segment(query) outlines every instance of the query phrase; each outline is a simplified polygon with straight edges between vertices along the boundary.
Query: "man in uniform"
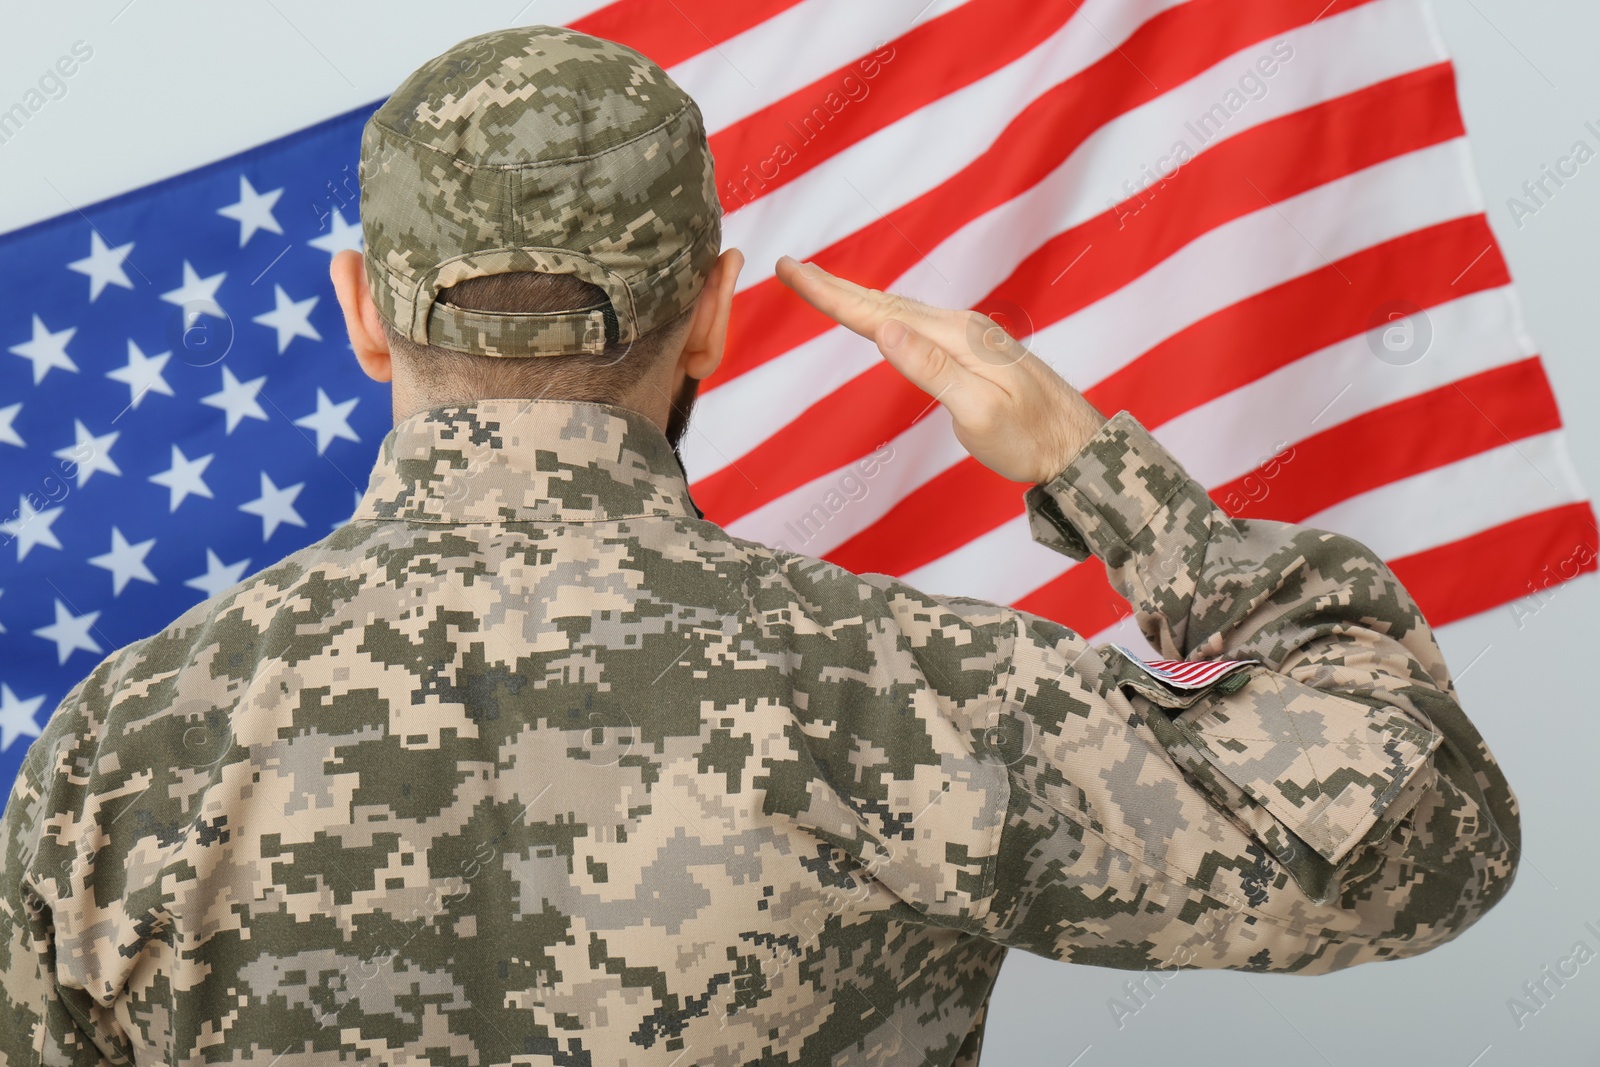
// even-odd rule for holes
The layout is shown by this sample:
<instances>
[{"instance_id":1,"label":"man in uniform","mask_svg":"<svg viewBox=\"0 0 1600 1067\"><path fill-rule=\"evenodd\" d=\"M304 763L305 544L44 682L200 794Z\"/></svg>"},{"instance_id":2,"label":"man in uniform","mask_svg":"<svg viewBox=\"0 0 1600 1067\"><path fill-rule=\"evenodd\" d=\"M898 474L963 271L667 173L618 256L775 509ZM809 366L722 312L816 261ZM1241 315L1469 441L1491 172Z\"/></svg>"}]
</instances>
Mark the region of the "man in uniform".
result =
<instances>
[{"instance_id":1,"label":"man in uniform","mask_svg":"<svg viewBox=\"0 0 1600 1067\"><path fill-rule=\"evenodd\" d=\"M1512 791L1466 716L1424 617L1379 557L1347 536L1275 522L1231 519L1127 411L1106 420L1041 361L980 317L873 292L785 258L778 276L947 406L962 444L997 473L1024 483L1034 537L1077 561L1096 554L1166 663L1146 663L1033 614L909 587L733 537L700 516L675 453L696 385L718 365L741 256L720 250L720 213L700 110L657 66L627 48L568 31L534 26L475 37L420 68L370 120L362 150L364 254L343 253L332 270L358 360L393 387L396 423L351 523L107 659L66 698L30 751L0 826L0 1063L334 1064L963 1064L977 1062L990 990L1007 949L1133 971L1215 968L1312 974L1418 954L1453 939L1505 895L1515 872L1520 827Z\"/></svg>"}]
</instances>

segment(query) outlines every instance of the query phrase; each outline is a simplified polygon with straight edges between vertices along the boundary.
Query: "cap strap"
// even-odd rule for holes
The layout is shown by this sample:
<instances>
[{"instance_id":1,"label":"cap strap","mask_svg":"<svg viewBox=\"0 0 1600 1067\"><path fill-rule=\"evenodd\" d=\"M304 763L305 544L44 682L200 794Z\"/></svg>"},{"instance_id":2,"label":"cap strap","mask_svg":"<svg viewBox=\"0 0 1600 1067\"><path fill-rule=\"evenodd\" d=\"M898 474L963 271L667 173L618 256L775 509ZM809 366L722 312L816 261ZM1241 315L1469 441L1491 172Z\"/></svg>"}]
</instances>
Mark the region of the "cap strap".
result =
<instances>
[{"instance_id":1,"label":"cap strap","mask_svg":"<svg viewBox=\"0 0 1600 1067\"><path fill-rule=\"evenodd\" d=\"M523 358L582 354L599 355L618 337L618 324L609 302L571 311L535 313L513 313L470 310L435 301L426 316L427 343L450 350L499 358Z\"/></svg>"}]
</instances>

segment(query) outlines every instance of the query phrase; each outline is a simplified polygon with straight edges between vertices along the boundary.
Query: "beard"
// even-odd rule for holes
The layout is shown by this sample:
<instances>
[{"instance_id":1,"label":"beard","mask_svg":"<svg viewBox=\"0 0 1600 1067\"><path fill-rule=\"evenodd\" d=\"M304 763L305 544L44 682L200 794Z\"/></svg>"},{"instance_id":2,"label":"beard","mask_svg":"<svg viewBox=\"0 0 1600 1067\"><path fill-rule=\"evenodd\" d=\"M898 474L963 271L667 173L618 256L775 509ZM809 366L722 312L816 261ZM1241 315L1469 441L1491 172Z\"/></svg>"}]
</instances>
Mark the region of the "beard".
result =
<instances>
[{"instance_id":1,"label":"beard","mask_svg":"<svg viewBox=\"0 0 1600 1067\"><path fill-rule=\"evenodd\" d=\"M697 396L699 380L688 376L672 401L668 422L665 431L668 440L682 467L682 459L679 448L682 439L686 433Z\"/></svg>"}]
</instances>

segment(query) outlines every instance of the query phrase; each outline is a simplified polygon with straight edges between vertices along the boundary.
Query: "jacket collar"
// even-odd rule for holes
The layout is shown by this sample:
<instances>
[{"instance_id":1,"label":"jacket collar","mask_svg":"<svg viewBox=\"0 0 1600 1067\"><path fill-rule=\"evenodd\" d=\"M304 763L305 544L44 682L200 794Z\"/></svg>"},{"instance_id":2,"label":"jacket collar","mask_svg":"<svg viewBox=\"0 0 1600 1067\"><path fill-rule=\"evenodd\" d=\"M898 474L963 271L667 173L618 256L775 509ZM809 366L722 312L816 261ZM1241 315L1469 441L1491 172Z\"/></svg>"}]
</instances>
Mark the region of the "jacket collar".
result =
<instances>
[{"instance_id":1,"label":"jacket collar","mask_svg":"<svg viewBox=\"0 0 1600 1067\"><path fill-rule=\"evenodd\" d=\"M503 524L513 522L588 523L647 516L703 517L689 495L685 474L663 431L645 416L618 406L570 401L495 399L419 412L399 422L385 438L367 490L352 520L398 520L419 522Z\"/></svg>"}]
</instances>

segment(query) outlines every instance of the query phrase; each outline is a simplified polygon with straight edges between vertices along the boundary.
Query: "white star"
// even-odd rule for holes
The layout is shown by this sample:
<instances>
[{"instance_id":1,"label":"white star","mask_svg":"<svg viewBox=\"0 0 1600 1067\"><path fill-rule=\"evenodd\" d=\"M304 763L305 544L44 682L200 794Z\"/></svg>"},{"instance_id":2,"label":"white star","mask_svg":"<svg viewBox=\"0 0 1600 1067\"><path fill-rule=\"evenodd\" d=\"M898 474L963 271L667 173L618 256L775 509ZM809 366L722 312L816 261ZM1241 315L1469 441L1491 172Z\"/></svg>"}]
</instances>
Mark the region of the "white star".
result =
<instances>
[{"instance_id":1,"label":"white star","mask_svg":"<svg viewBox=\"0 0 1600 1067\"><path fill-rule=\"evenodd\" d=\"M21 496L18 516L0 524L0 531L15 539L18 547L18 561L22 561L36 544L60 550L62 545L50 529L64 509L58 507L42 511L36 510L29 502L26 496Z\"/></svg>"},{"instance_id":2,"label":"white star","mask_svg":"<svg viewBox=\"0 0 1600 1067\"><path fill-rule=\"evenodd\" d=\"M114 248L107 247L97 230L91 230L91 250L89 256L68 264L69 269L88 276L91 284L91 304L95 301L109 283L128 289L134 288L122 265L134 246L133 242Z\"/></svg>"},{"instance_id":3,"label":"white star","mask_svg":"<svg viewBox=\"0 0 1600 1067\"><path fill-rule=\"evenodd\" d=\"M332 255L344 250L363 251L363 231L359 220L355 223L346 223L340 210L336 209L331 216L332 228L329 232L309 241L310 245Z\"/></svg>"},{"instance_id":4,"label":"white star","mask_svg":"<svg viewBox=\"0 0 1600 1067\"><path fill-rule=\"evenodd\" d=\"M41 731L34 716L44 699L43 695L27 700L20 700L8 685L0 684L0 751L6 751L17 738L22 736L39 737Z\"/></svg>"},{"instance_id":5,"label":"white star","mask_svg":"<svg viewBox=\"0 0 1600 1067\"><path fill-rule=\"evenodd\" d=\"M201 477L215 455L209 454L191 461L187 459L176 445L171 445L171 467L165 471L149 477L149 481L168 488L170 492L170 511L174 511L188 495L196 495L211 499L213 495Z\"/></svg>"},{"instance_id":6,"label":"white star","mask_svg":"<svg viewBox=\"0 0 1600 1067\"><path fill-rule=\"evenodd\" d=\"M258 193L246 177L240 175L240 201L218 210L219 214L239 222L241 227L240 248L244 247L252 236L259 230L265 230L280 235L284 232L271 211L283 192L282 188L263 194Z\"/></svg>"},{"instance_id":7,"label":"white star","mask_svg":"<svg viewBox=\"0 0 1600 1067\"><path fill-rule=\"evenodd\" d=\"M14 422L22 407L22 403L18 402L0 409L0 442L25 448L25 443L13 428Z\"/></svg>"},{"instance_id":8,"label":"white star","mask_svg":"<svg viewBox=\"0 0 1600 1067\"><path fill-rule=\"evenodd\" d=\"M187 313L185 326L193 326L193 319L203 314L226 319L226 314L215 299L216 292L227 276L224 272L202 279L186 259L183 265L184 282L181 286L162 295L163 300L185 309Z\"/></svg>"},{"instance_id":9,"label":"white star","mask_svg":"<svg viewBox=\"0 0 1600 1067\"><path fill-rule=\"evenodd\" d=\"M305 523L292 504L305 486L303 482L280 490L264 471L260 475L262 496L239 506L239 510L261 517L263 522L263 540L269 540L278 527L283 523L304 527Z\"/></svg>"},{"instance_id":10,"label":"white star","mask_svg":"<svg viewBox=\"0 0 1600 1067\"><path fill-rule=\"evenodd\" d=\"M341 438L359 442L361 438L349 427L348 420L351 411L360 399L353 399L337 404L332 403L320 387L317 391L317 408L315 412L294 421L294 425L316 430L318 451L321 455L334 438Z\"/></svg>"},{"instance_id":11,"label":"white star","mask_svg":"<svg viewBox=\"0 0 1600 1067\"><path fill-rule=\"evenodd\" d=\"M234 564L225 566L212 550L207 548L207 573L186 581L185 585L203 591L208 598L217 596L240 581L250 562L248 558Z\"/></svg>"},{"instance_id":12,"label":"white star","mask_svg":"<svg viewBox=\"0 0 1600 1067\"><path fill-rule=\"evenodd\" d=\"M88 559L89 564L111 571L113 578L114 596L119 596L129 581L135 578L155 585L157 580L143 561L156 543L155 538L136 544L129 544L116 526L112 527L112 546L110 552Z\"/></svg>"},{"instance_id":13,"label":"white star","mask_svg":"<svg viewBox=\"0 0 1600 1067\"><path fill-rule=\"evenodd\" d=\"M35 629L34 634L57 644L58 664L63 666L74 650L80 649L96 653L102 652L102 648L89 633L101 612L95 611L79 616L72 613L59 598L55 602L56 621L51 625Z\"/></svg>"},{"instance_id":14,"label":"white star","mask_svg":"<svg viewBox=\"0 0 1600 1067\"><path fill-rule=\"evenodd\" d=\"M222 371L224 378L222 390L203 398L200 402L226 411L226 433L231 434L245 416L266 421L268 417L256 398L266 379L265 375L241 384L228 368L224 367Z\"/></svg>"},{"instance_id":15,"label":"white star","mask_svg":"<svg viewBox=\"0 0 1600 1067\"><path fill-rule=\"evenodd\" d=\"M99 642L90 637L90 630L94 630L94 620L99 618L99 610L84 614L74 614L58 599L56 603L56 620L33 631L34 635L56 643L56 654L59 658L58 665L67 662L67 656L81 648L88 653L98 653L102 650Z\"/></svg>"},{"instance_id":16,"label":"white star","mask_svg":"<svg viewBox=\"0 0 1600 1067\"><path fill-rule=\"evenodd\" d=\"M78 368L66 352L66 346L77 332L75 327L56 332L49 331L38 315L34 315L32 325L33 335L31 340L11 347L10 352L33 361L33 382L37 385L51 369L58 368L76 373Z\"/></svg>"},{"instance_id":17,"label":"white star","mask_svg":"<svg viewBox=\"0 0 1600 1067\"><path fill-rule=\"evenodd\" d=\"M120 469L110 456L110 450L120 436L120 430L99 436L92 435L80 420L75 420L76 443L54 451L53 456L73 462L77 468L79 488L85 485L94 473L101 471L117 476L122 475Z\"/></svg>"},{"instance_id":18,"label":"white star","mask_svg":"<svg viewBox=\"0 0 1600 1067\"><path fill-rule=\"evenodd\" d=\"M299 301L292 301L281 286L275 286L275 309L254 318L253 322L271 327L277 331L279 355L284 352L293 338L300 337L320 341L321 337L308 318L321 297L314 297Z\"/></svg>"},{"instance_id":19,"label":"white star","mask_svg":"<svg viewBox=\"0 0 1600 1067\"><path fill-rule=\"evenodd\" d=\"M106 373L106 377L127 385L130 389L130 406L137 409L146 392L154 392L173 397L173 391L162 375L163 368L172 356L170 352L147 357L131 338L128 342L128 362L125 366Z\"/></svg>"},{"instance_id":20,"label":"white star","mask_svg":"<svg viewBox=\"0 0 1600 1067\"><path fill-rule=\"evenodd\" d=\"M6 633L7 631L4 625L0 623L0 634ZM3 595L4 590L0 590L0 595Z\"/></svg>"}]
</instances>

